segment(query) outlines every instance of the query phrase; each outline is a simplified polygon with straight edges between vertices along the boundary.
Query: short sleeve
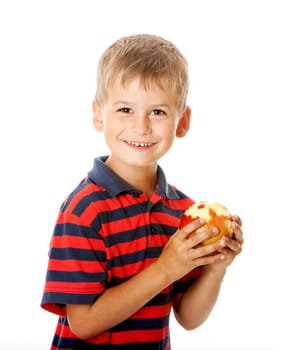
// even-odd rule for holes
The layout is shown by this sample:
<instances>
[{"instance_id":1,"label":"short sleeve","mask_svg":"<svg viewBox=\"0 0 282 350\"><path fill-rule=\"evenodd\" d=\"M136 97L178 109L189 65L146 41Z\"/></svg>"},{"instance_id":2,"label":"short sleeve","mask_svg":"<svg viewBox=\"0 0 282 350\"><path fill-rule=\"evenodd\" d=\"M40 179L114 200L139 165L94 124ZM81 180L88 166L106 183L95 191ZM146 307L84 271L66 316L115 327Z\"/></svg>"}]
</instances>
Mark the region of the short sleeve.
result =
<instances>
[{"instance_id":1,"label":"short sleeve","mask_svg":"<svg viewBox=\"0 0 282 350\"><path fill-rule=\"evenodd\" d=\"M106 267L106 256L104 240L94 228L81 222L81 218L75 215L65 212L61 212L56 223L50 245L48 265L43 295L41 305L45 310L64 316L65 316L65 304L92 304L104 290L107 278Z\"/></svg>"}]
</instances>

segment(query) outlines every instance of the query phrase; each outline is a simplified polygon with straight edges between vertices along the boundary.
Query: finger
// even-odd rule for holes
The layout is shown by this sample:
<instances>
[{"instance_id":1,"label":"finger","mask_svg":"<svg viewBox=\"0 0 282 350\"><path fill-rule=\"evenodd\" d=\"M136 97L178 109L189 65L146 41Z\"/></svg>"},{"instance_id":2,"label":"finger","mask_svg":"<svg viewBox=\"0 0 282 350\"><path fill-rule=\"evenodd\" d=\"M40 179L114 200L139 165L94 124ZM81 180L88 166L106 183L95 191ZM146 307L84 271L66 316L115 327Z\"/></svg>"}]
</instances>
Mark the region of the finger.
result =
<instances>
[{"instance_id":1,"label":"finger","mask_svg":"<svg viewBox=\"0 0 282 350\"><path fill-rule=\"evenodd\" d=\"M241 225L243 224L241 218L237 215L232 215L232 220L238 224L239 226L243 226Z\"/></svg>"},{"instance_id":2,"label":"finger","mask_svg":"<svg viewBox=\"0 0 282 350\"><path fill-rule=\"evenodd\" d=\"M188 238L187 241L188 244L186 245L190 248L193 248L197 246L201 243L212 237L217 235L218 233L219 232L217 227L207 228L207 226L203 226L198 229L196 234L192 233Z\"/></svg>"},{"instance_id":3,"label":"finger","mask_svg":"<svg viewBox=\"0 0 282 350\"><path fill-rule=\"evenodd\" d=\"M195 258L197 258L215 253L216 251L220 252L226 247L226 243L224 239L222 239L206 246L201 246L197 248L194 249L194 254Z\"/></svg>"},{"instance_id":4,"label":"finger","mask_svg":"<svg viewBox=\"0 0 282 350\"><path fill-rule=\"evenodd\" d=\"M194 260L197 262L197 266L201 266L210 265L212 264L223 260L226 259L225 255L220 253L221 254L213 254L204 256Z\"/></svg>"},{"instance_id":5,"label":"finger","mask_svg":"<svg viewBox=\"0 0 282 350\"><path fill-rule=\"evenodd\" d=\"M239 242L239 241L232 239L225 239L226 244L226 248L227 248L233 251L234 253L239 254L242 250L242 243Z\"/></svg>"},{"instance_id":6,"label":"finger","mask_svg":"<svg viewBox=\"0 0 282 350\"><path fill-rule=\"evenodd\" d=\"M179 238L184 239L186 239L191 233L195 231L201 227L203 227L205 224L205 220L201 219L200 219L193 221L185 226L180 230L179 230L178 234Z\"/></svg>"},{"instance_id":7,"label":"finger","mask_svg":"<svg viewBox=\"0 0 282 350\"><path fill-rule=\"evenodd\" d=\"M205 265L209 264L226 259L226 254L225 249L227 248L224 248L225 242L218 241L218 242L209 245L204 247L201 247L193 249L194 259L192 259L198 263L200 262L200 265Z\"/></svg>"},{"instance_id":8,"label":"finger","mask_svg":"<svg viewBox=\"0 0 282 350\"><path fill-rule=\"evenodd\" d=\"M234 237L236 241L237 241L241 244L243 244L244 241L243 236L243 232L240 225L238 223L234 222L232 223L233 235Z\"/></svg>"},{"instance_id":9,"label":"finger","mask_svg":"<svg viewBox=\"0 0 282 350\"><path fill-rule=\"evenodd\" d=\"M186 244L185 249L190 252L191 256L193 259L197 259L200 257L212 254L218 252L226 246L225 240L223 239L217 241L213 243L206 245L201 245L200 243L204 240L205 240L211 236L211 229L205 231L205 233L198 234L186 240Z\"/></svg>"}]
</instances>

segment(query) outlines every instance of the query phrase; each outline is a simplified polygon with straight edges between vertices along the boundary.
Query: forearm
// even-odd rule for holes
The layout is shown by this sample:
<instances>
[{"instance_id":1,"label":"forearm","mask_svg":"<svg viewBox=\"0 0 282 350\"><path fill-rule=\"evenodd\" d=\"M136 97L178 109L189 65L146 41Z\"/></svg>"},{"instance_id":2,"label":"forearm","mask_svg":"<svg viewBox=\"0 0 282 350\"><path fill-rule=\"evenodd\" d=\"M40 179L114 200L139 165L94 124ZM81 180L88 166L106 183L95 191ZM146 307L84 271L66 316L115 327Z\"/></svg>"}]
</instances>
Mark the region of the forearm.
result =
<instances>
[{"instance_id":1,"label":"forearm","mask_svg":"<svg viewBox=\"0 0 282 350\"><path fill-rule=\"evenodd\" d=\"M89 338L95 336L127 319L141 308L155 296L168 286L171 282L165 274L158 267L158 263L154 263L129 280L120 285L108 289L91 305L67 305L67 313L71 329L79 338Z\"/></svg>"},{"instance_id":2,"label":"forearm","mask_svg":"<svg viewBox=\"0 0 282 350\"><path fill-rule=\"evenodd\" d=\"M220 290L222 281L224 277L226 271L223 270L219 272L213 273L208 272L208 269L203 271L202 275L178 298L176 298L176 302L174 304L174 308L175 316L179 323L186 329L193 329L199 326L207 319L211 312L217 300Z\"/></svg>"}]
</instances>

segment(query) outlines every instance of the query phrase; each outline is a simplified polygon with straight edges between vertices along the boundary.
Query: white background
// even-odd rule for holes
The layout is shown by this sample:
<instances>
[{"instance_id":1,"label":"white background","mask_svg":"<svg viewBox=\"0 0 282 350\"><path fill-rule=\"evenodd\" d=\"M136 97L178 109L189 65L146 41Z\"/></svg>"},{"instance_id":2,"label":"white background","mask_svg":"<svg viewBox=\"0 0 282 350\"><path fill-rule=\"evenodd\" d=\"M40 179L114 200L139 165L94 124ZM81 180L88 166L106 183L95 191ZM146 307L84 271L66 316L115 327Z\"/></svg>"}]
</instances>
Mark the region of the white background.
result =
<instances>
[{"instance_id":1,"label":"white background","mask_svg":"<svg viewBox=\"0 0 282 350\"><path fill-rule=\"evenodd\" d=\"M185 139L177 140L174 148L160 162L166 171L168 180L197 200L217 200L244 219L245 250L228 270L217 305L207 322L197 330L186 332L172 319L172 349L248 350L253 349L282 350L281 329L281 166L282 68L281 39L282 27L280 1L256 1L240 0L232 1L130 0L70 1L20 1L0 1L0 74L1 228L0 349L48 350L58 317L41 310L40 303L45 277L49 241L60 204L92 166L93 157L108 153L102 136L93 130L91 105L95 90L96 64L103 50L121 36L137 33L148 33L160 35L175 43L186 56L190 64L191 86L188 101L192 109L191 131Z\"/></svg>"}]
</instances>

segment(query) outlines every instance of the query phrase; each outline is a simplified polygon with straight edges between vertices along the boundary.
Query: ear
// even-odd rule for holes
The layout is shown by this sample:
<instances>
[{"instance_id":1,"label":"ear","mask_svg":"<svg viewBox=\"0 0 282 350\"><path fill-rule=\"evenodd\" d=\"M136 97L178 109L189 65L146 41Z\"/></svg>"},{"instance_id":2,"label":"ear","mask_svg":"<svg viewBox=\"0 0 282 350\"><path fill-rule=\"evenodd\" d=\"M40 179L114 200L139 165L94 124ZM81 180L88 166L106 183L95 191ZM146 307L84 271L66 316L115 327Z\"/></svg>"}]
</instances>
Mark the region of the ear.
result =
<instances>
[{"instance_id":1,"label":"ear","mask_svg":"<svg viewBox=\"0 0 282 350\"><path fill-rule=\"evenodd\" d=\"M92 104L93 114L93 124L96 130L101 132L104 131L104 126L103 117L101 109L96 100L94 100Z\"/></svg>"},{"instance_id":2,"label":"ear","mask_svg":"<svg viewBox=\"0 0 282 350\"><path fill-rule=\"evenodd\" d=\"M180 138L185 136L189 129L190 125L191 114L191 110L189 106L186 106L184 111L180 119L179 120L176 131L176 136Z\"/></svg>"}]
</instances>

